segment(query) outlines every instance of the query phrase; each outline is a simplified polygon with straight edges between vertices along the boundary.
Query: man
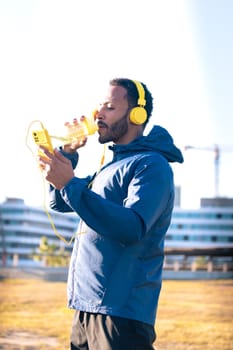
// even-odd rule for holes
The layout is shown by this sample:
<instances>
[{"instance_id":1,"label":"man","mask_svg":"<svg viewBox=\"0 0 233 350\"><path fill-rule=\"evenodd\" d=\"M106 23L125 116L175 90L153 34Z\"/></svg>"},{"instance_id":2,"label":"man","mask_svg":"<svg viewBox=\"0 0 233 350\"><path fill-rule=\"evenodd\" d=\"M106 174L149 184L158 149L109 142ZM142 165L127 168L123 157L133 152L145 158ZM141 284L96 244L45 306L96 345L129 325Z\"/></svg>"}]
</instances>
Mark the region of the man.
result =
<instances>
[{"instance_id":1,"label":"man","mask_svg":"<svg viewBox=\"0 0 233 350\"><path fill-rule=\"evenodd\" d=\"M75 240L70 266L68 281L68 306L76 310L71 331L71 349L100 350L147 350L152 349L155 338L154 326L162 280L162 270L164 254L164 237L170 223L174 201L174 193L173 174L169 162L183 162L183 157L179 149L174 145L171 137L165 129L155 125L147 136L142 135L151 115L153 107L153 98L145 84L120 77L111 81L105 98L99 106L96 116L100 143L114 142L109 148L113 151L112 161L104 166L95 176L82 179L75 176L73 171L78 161L77 149L82 146L83 140L54 151L54 155L45 151L50 160L39 159L45 172L45 177L50 184L51 208L63 212L75 211L81 219L80 235Z\"/></svg>"}]
</instances>

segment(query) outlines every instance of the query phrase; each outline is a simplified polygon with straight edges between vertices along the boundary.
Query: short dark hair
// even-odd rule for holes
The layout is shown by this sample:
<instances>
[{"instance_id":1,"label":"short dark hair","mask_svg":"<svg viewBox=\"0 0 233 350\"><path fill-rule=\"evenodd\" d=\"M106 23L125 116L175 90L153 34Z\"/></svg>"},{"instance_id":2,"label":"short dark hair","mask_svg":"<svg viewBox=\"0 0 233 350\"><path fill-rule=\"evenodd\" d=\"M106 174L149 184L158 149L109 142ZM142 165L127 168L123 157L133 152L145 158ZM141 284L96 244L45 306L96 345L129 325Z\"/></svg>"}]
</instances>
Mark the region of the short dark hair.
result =
<instances>
[{"instance_id":1,"label":"short dark hair","mask_svg":"<svg viewBox=\"0 0 233 350\"><path fill-rule=\"evenodd\" d=\"M126 89L127 91L127 97L129 105L132 108L138 105L138 100L139 96L137 88L133 80L131 80L127 78L115 78L111 80L110 81L110 85L115 86L120 86ZM146 104L144 107L147 113L147 119L144 124L146 125L150 118L152 114L153 108L153 98L151 93L148 89L146 85L144 83L140 82L143 87L145 92L145 96Z\"/></svg>"}]
</instances>

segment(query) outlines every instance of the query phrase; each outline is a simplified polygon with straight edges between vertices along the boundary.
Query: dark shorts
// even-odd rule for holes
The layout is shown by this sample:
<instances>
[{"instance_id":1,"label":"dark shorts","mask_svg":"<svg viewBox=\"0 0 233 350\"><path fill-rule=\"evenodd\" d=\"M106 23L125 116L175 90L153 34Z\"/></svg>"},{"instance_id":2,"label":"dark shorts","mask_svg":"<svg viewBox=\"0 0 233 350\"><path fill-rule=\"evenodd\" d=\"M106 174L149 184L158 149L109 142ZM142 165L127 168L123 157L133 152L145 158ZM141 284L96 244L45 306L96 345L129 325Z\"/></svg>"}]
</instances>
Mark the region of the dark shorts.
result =
<instances>
[{"instance_id":1,"label":"dark shorts","mask_svg":"<svg viewBox=\"0 0 233 350\"><path fill-rule=\"evenodd\" d=\"M74 316L71 334L71 350L154 350L153 344L156 337L155 331L153 326L139 321L119 317L76 311Z\"/></svg>"}]
</instances>

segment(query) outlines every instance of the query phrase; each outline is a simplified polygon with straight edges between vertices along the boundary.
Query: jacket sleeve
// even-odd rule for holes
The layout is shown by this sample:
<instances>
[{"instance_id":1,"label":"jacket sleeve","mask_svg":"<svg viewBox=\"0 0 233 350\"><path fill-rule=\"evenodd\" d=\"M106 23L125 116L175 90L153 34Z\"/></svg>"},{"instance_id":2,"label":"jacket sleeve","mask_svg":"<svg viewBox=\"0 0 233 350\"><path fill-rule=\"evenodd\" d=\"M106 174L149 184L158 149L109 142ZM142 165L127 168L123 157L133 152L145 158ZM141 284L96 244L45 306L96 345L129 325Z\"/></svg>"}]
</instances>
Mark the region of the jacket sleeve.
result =
<instances>
[{"instance_id":1,"label":"jacket sleeve","mask_svg":"<svg viewBox=\"0 0 233 350\"><path fill-rule=\"evenodd\" d=\"M172 173L169 166L160 165L151 165L141 167L128 186L128 195L122 206L102 197L88 188L82 179L75 177L59 192L67 205L75 211L86 224L86 225L99 234L109 238L117 240L126 245L134 243L142 239L169 206L168 215L170 215L172 206L173 192L173 182Z\"/></svg>"}]
</instances>

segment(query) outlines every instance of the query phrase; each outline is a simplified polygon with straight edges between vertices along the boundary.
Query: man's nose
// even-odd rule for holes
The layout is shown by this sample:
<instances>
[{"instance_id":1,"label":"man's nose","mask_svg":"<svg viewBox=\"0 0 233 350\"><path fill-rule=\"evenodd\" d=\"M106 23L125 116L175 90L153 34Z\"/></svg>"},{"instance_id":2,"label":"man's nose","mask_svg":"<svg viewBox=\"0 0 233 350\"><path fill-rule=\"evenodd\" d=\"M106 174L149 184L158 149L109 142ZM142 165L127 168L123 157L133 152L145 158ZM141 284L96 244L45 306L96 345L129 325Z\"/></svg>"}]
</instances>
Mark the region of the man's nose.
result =
<instances>
[{"instance_id":1,"label":"man's nose","mask_svg":"<svg viewBox=\"0 0 233 350\"><path fill-rule=\"evenodd\" d=\"M104 115L104 106L100 106L96 109L96 113L95 118L99 120L103 120L105 118Z\"/></svg>"}]
</instances>

